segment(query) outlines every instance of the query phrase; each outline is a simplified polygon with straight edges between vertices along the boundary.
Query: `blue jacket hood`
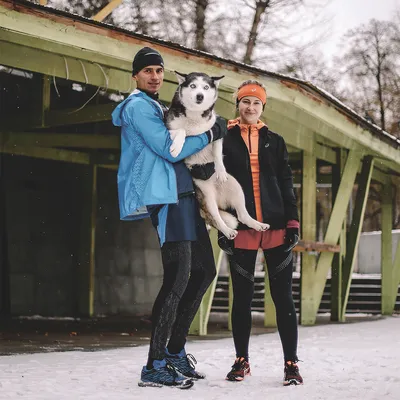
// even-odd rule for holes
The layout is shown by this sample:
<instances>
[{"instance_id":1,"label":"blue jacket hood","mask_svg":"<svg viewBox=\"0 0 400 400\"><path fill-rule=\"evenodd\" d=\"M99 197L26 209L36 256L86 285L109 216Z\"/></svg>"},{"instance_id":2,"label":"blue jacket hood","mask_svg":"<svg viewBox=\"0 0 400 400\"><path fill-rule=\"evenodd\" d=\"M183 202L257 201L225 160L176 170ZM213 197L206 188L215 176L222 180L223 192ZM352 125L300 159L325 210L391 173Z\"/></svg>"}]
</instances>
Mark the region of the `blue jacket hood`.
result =
<instances>
[{"instance_id":1,"label":"blue jacket hood","mask_svg":"<svg viewBox=\"0 0 400 400\"><path fill-rule=\"evenodd\" d=\"M122 126L122 113L124 109L128 102L132 101L135 98L142 97L140 98L148 97L146 94L137 89L135 89L131 94L116 107L112 113L112 122L114 126Z\"/></svg>"}]
</instances>

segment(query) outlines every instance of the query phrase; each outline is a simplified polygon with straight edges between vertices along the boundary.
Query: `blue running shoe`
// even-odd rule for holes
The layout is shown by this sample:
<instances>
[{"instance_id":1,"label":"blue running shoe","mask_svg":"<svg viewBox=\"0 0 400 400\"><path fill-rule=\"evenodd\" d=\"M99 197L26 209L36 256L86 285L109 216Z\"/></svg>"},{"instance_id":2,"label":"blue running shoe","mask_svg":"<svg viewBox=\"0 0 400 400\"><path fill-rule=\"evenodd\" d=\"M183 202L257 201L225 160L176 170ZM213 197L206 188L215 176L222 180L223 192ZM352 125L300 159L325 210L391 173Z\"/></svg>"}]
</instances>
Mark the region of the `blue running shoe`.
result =
<instances>
[{"instance_id":1,"label":"blue running shoe","mask_svg":"<svg viewBox=\"0 0 400 400\"><path fill-rule=\"evenodd\" d=\"M183 375L188 378L196 380L205 378L205 374L199 372L195 370L195 364L197 364L196 360L192 354L186 354L185 349L181 350L178 354L170 354L166 348L166 357L167 363L171 365L178 371Z\"/></svg>"},{"instance_id":2,"label":"blue running shoe","mask_svg":"<svg viewBox=\"0 0 400 400\"><path fill-rule=\"evenodd\" d=\"M153 363L153 368L149 370L144 366L141 373L141 379L138 383L138 386L145 387L161 387L165 386L174 387L181 389L188 389L192 387L194 383L193 380L187 378L178 372L174 367L167 363L165 359L163 360L155 360Z\"/></svg>"}]
</instances>

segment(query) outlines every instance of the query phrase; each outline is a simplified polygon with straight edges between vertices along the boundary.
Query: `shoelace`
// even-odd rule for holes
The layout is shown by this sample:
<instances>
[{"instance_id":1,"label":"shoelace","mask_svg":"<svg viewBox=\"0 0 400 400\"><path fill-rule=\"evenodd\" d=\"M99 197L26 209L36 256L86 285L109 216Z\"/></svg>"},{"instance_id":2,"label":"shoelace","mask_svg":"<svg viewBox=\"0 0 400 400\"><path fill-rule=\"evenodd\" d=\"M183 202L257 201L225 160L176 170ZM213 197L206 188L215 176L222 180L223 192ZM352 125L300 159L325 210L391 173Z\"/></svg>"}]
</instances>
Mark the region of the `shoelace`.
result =
<instances>
[{"instance_id":1,"label":"shoelace","mask_svg":"<svg viewBox=\"0 0 400 400\"><path fill-rule=\"evenodd\" d=\"M166 369L170 371L167 372L170 372L172 375L174 379L178 377L178 374L176 368L172 365L168 363L166 365Z\"/></svg>"},{"instance_id":2,"label":"shoelace","mask_svg":"<svg viewBox=\"0 0 400 400\"><path fill-rule=\"evenodd\" d=\"M186 357L189 364L192 369L195 369L195 365L197 364L197 360L195 358L192 354L186 354Z\"/></svg>"},{"instance_id":3,"label":"shoelace","mask_svg":"<svg viewBox=\"0 0 400 400\"><path fill-rule=\"evenodd\" d=\"M242 356L241 358L237 358L235 361L235 362L232 366L232 370L235 371L239 371L242 367L242 366L245 361L245 360Z\"/></svg>"},{"instance_id":4,"label":"shoelace","mask_svg":"<svg viewBox=\"0 0 400 400\"><path fill-rule=\"evenodd\" d=\"M299 370L297 364L296 364L292 362L289 364L290 363L286 363L287 372L292 375L297 375L299 374Z\"/></svg>"}]
</instances>

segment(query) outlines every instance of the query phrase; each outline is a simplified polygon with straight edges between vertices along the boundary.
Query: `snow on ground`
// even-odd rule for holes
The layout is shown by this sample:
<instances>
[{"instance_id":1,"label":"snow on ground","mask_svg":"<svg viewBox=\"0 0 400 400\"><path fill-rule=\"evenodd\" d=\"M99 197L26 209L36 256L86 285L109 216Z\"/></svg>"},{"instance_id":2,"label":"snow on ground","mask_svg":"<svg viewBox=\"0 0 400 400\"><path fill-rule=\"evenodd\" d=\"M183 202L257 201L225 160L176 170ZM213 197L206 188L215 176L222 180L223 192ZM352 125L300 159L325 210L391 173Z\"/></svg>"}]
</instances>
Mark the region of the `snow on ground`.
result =
<instances>
[{"instance_id":1,"label":"snow on ground","mask_svg":"<svg viewBox=\"0 0 400 400\"><path fill-rule=\"evenodd\" d=\"M225 399L328 400L396 400L400 399L400 317L392 317L368 322L323 325L312 327L300 327L299 357L304 361L299 365L306 384L296 387L285 387L281 386L283 365L280 343L277 333L251 337L250 351L252 375L242 382L230 382L223 380L233 361L234 355L232 339L189 341L187 351L194 354L198 361L198 369L206 373L208 377L205 381L198 381L189 391L170 388L138 388L137 383L142 365L146 358L147 346L92 352L73 352L17 355L0 357L0 399L59 400L93 400L178 399L203 400Z\"/></svg>"}]
</instances>

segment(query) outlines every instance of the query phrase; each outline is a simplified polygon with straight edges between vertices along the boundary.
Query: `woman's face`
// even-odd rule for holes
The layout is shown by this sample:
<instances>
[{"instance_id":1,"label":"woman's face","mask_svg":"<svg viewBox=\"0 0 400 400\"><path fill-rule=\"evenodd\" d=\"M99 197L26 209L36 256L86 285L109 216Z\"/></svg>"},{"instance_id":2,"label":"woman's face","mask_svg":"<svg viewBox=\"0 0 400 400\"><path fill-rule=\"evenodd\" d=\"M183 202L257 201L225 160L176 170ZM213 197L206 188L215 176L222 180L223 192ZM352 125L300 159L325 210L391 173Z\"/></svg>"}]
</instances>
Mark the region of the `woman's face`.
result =
<instances>
[{"instance_id":1,"label":"woman's face","mask_svg":"<svg viewBox=\"0 0 400 400\"><path fill-rule=\"evenodd\" d=\"M241 123L248 124L256 124L259 119L263 110L263 105L260 99L256 97L252 96L245 96L239 101L238 107Z\"/></svg>"}]
</instances>

